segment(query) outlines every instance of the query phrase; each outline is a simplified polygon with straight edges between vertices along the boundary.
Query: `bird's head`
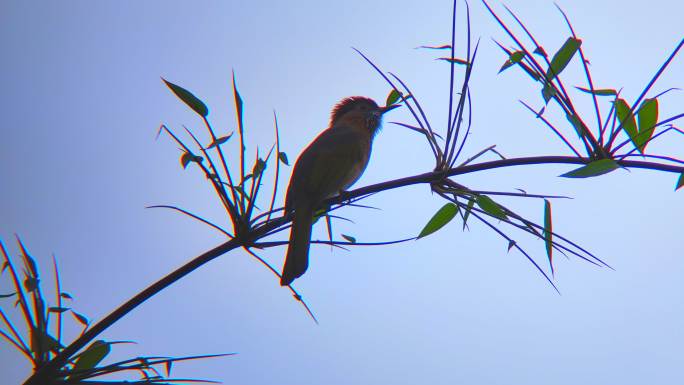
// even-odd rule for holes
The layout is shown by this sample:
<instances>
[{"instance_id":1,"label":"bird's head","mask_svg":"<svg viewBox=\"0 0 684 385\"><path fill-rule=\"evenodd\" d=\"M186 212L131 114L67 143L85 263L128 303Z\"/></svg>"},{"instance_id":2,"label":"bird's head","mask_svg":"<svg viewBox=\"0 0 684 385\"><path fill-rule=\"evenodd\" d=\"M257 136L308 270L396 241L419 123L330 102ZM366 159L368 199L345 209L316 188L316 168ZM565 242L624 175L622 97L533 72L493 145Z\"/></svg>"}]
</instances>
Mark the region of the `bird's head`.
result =
<instances>
[{"instance_id":1,"label":"bird's head","mask_svg":"<svg viewBox=\"0 0 684 385\"><path fill-rule=\"evenodd\" d=\"M376 102L369 98L359 96L349 97L344 99L335 106L332 112L330 126L333 127L341 124L355 126L361 125L364 129L368 130L371 134L375 134L380 126L382 115L400 105L395 105L379 107Z\"/></svg>"}]
</instances>

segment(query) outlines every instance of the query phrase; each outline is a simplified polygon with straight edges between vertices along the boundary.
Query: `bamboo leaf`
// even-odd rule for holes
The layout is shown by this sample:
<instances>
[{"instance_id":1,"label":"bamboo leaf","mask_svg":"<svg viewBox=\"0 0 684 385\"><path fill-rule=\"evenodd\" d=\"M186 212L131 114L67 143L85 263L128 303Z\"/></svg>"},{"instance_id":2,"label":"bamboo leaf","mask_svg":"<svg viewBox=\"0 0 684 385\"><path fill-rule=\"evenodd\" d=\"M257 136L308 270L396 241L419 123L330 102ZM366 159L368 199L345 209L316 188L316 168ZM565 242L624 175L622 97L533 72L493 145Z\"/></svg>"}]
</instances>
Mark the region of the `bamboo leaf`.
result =
<instances>
[{"instance_id":1,"label":"bamboo leaf","mask_svg":"<svg viewBox=\"0 0 684 385\"><path fill-rule=\"evenodd\" d=\"M463 217L463 230L465 230L467 224L467 220L471 213L473 206L474 208L475 201L476 200L472 199L470 200L469 200L468 204L465 210L465 213Z\"/></svg>"},{"instance_id":2,"label":"bamboo leaf","mask_svg":"<svg viewBox=\"0 0 684 385\"><path fill-rule=\"evenodd\" d=\"M437 231L451 221L458 212L458 208L455 204L451 203L447 203L435 213L421 231L417 238L421 238L431 234Z\"/></svg>"},{"instance_id":3,"label":"bamboo leaf","mask_svg":"<svg viewBox=\"0 0 684 385\"><path fill-rule=\"evenodd\" d=\"M637 114L639 134L636 138L637 145L640 152L643 153L655 130L658 119L658 100L654 98L655 99L645 99L642 104Z\"/></svg>"},{"instance_id":4,"label":"bamboo leaf","mask_svg":"<svg viewBox=\"0 0 684 385\"><path fill-rule=\"evenodd\" d=\"M62 307L49 307L48 310L48 312L58 313L62 313L67 311L71 309L70 308Z\"/></svg>"},{"instance_id":5,"label":"bamboo leaf","mask_svg":"<svg viewBox=\"0 0 684 385\"><path fill-rule=\"evenodd\" d=\"M587 128L577 115L575 114L566 113L566 119L571 123L577 134L581 139L583 137L587 134L585 133L589 130Z\"/></svg>"},{"instance_id":6,"label":"bamboo leaf","mask_svg":"<svg viewBox=\"0 0 684 385\"><path fill-rule=\"evenodd\" d=\"M439 58L436 60L441 60L446 61L450 63L453 63L463 65L469 65L468 61L463 59L457 58L441 57L443 58Z\"/></svg>"},{"instance_id":7,"label":"bamboo leaf","mask_svg":"<svg viewBox=\"0 0 684 385\"><path fill-rule=\"evenodd\" d=\"M217 138L217 139L208 145L205 149L207 150L220 145L224 143L230 139L232 137L233 133L231 133L227 135L222 137Z\"/></svg>"},{"instance_id":8,"label":"bamboo leaf","mask_svg":"<svg viewBox=\"0 0 684 385\"><path fill-rule=\"evenodd\" d=\"M108 355L111 349L110 344L102 340L98 340L94 342L79 356L74 365L73 372L77 373L77 372L94 368L101 361Z\"/></svg>"},{"instance_id":9,"label":"bamboo leaf","mask_svg":"<svg viewBox=\"0 0 684 385\"><path fill-rule=\"evenodd\" d=\"M287 155L285 152L279 152L278 157L279 160L283 163L288 166L290 165L289 162Z\"/></svg>"},{"instance_id":10,"label":"bamboo leaf","mask_svg":"<svg viewBox=\"0 0 684 385\"><path fill-rule=\"evenodd\" d=\"M388 95L386 101L385 106L389 106L393 105L400 99L401 95L402 94L397 91L398 90L392 89Z\"/></svg>"},{"instance_id":11,"label":"bamboo leaf","mask_svg":"<svg viewBox=\"0 0 684 385\"><path fill-rule=\"evenodd\" d=\"M525 51L513 51L509 56L509 57L504 63L498 72L499 73L503 72L503 71L517 63L518 63L523 59L525 55Z\"/></svg>"},{"instance_id":12,"label":"bamboo leaf","mask_svg":"<svg viewBox=\"0 0 684 385\"><path fill-rule=\"evenodd\" d=\"M545 84L542 90L542 95L544 100L547 105L549 101L556 95L556 91L552 84L549 82L545 82Z\"/></svg>"},{"instance_id":13,"label":"bamboo leaf","mask_svg":"<svg viewBox=\"0 0 684 385\"><path fill-rule=\"evenodd\" d=\"M193 110L201 116L206 117L209 112L207 106L198 98L192 93L186 89L182 87L172 83L162 78L164 82L179 99L180 99Z\"/></svg>"},{"instance_id":14,"label":"bamboo leaf","mask_svg":"<svg viewBox=\"0 0 684 385\"><path fill-rule=\"evenodd\" d=\"M340 235L346 240L351 243L356 243L356 239L355 237L344 234Z\"/></svg>"},{"instance_id":15,"label":"bamboo leaf","mask_svg":"<svg viewBox=\"0 0 684 385\"><path fill-rule=\"evenodd\" d=\"M554 55L552 59L548 70L546 76L549 82L558 76L566 67L581 46L582 40L575 38L569 37L563 45Z\"/></svg>"},{"instance_id":16,"label":"bamboo leaf","mask_svg":"<svg viewBox=\"0 0 684 385\"><path fill-rule=\"evenodd\" d=\"M71 312L74 317L78 322L87 327L89 325L89 321L87 317L72 310Z\"/></svg>"},{"instance_id":17,"label":"bamboo leaf","mask_svg":"<svg viewBox=\"0 0 684 385\"><path fill-rule=\"evenodd\" d=\"M586 165L561 175L559 177L574 178L584 178L597 176L605 174L610 172L620 167L614 160L610 159L601 159L589 163Z\"/></svg>"},{"instance_id":18,"label":"bamboo leaf","mask_svg":"<svg viewBox=\"0 0 684 385\"><path fill-rule=\"evenodd\" d=\"M682 187L684 186L684 173L682 173L678 179L675 189L675 191L676 191Z\"/></svg>"},{"instance_id":19,"label":"bamboo leaf","mask_svg":"<svg viewBox=\"0 0 684 385\"><path fill-rule=\"evenodd\" d=\"M637 140L638 132L634 114L628 104L624 99L618 98L615 102L615 110L619 121L622 128L628 135L630 139L638 149Z\"/></svg>"},{"instance_id":20,"label":"bamboo leaf","mask_svg":"<svg viewBox=\"0 0 684 385\"><path fill-rule=\"evenodd\" d=\"M543 57L547 57L547 53L545 51L543 47L539 46L537 46L533 52L535 54L539 55Z\"/></svg>"},{"instance_id":21,"label":"bamboo leaf","mask_svg":"<svg viewBox=\"0 0 684 385\"><path fill-rule=\"evenodd\" d=\"M593 90L581 87L574 87L577 89L583 92L599 96L613 96L617 95L617 91L614 89L595 89Z\"/></svg>"},{"instance_id":22,"label":"bamboo leaf","mask_svg":"<svg viewBox=\"0 0 684 385\"><path fill-rule=\"evenodd\" d=\"M543 236L545 243L547 256L548 258L552 274L554 274L553 259L553 255L552 220L551 206L550 201L545 199L544 212L544 221Z\"/></svg>"},{"instance_id":23,"label":"bamboo leaf","mask_svg":"<svg viewBox=\"0 0 684 385\"><path fill-rule=\"evenodd\" d=\"M480 195L476 198L476 202L481 209L490 215L500 219L505 219L508 217L502 207L489 197L485 195Z\"/></svg>"},{"instance_id":24,"label":"bamboo leaf","mask_svg":"<svg viewBox=\"0 0 684 385\"><path fill-rule=\"evenodd\" d=\"M180 162L182 166L184 170L185 169L186 169L189 163L192 162L200 163L204 160L201 156L194 156L193 154L186 152L185 152L181 155Z\"/></svg>"},{"instance_id":25,"label":"bamboo leaf","mask_svg":"<svg viewBox=\"0 0 684 385\"><path fill-rule=\"evenodd\" d=\"M450 49L451 47L451 45L447 44L443 45L437 46L429 46L425 45L417 47L415 48L418 49L431 49L435 50Z\"/></svg>"}]
</instances>

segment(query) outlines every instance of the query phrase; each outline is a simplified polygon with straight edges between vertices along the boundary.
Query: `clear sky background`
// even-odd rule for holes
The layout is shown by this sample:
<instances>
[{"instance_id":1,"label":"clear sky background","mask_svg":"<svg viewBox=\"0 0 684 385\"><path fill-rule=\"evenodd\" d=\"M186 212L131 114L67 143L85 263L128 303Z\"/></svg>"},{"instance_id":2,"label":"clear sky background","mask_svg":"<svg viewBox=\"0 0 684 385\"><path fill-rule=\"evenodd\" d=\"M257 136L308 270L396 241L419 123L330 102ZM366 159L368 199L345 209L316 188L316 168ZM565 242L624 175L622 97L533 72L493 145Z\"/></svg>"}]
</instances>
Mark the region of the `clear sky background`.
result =
<instances>
[{"instance_id":1,"label":"clear sky background","mask_svg":"<svg viewBox=\"0 0 684 385\"><path fill-rule=\"evenodd\" d=\"M150 283L223 240L215 231L170 211L144 209L151 204L175 204L224 224L223 213L197 169L181 170L176 147L167 137L154 138L161 122L179 131L183 124L200 132L200 120L161 83L160 75L193 91L211 107L210 119L221 133L235 130L229 79L234 68L244 102L249 147L267 150L273 139L272 110L278 112L283 148L292 159L327 124L331 107L344 96L364 95L383 101L390 89L350 47L356 47L410 83L437 127L445 125L448 65L433 60L439 53L412 49L423 44L446 44L450 32L450 1L398 2L348 0L344 2L304 1L277 2L83 1L57 2L3 1L0 10L2 138L0 142L0 236L14 254L13 233L20 234L43 269L43 284L49 285L50 254L58 256L64 289L75 297L74 308L96 321ZM553 201L555 229L605 259L616 271L557 256L555 283L563 294L559 296L520 253L506 251L508 243L475 221L465 233L457 221L427 239L388 247L330 251L329 247L313 247L310 271L295 283L321 322L317 326L271 273L243 252L233 252L206 265L140 307L103 334L106 340L136 340L138 345L116 346L114 357L238 352L238 356L177 365L174 374L245 384L665 384L682 378L684 335L683 192L673 192L676 175L638 170L616 172L590 180L567 180L556 177L572 167L534 165L472 175L458 180L480 190L523 188L529 192L568 195L575 199ZM680 1L650 1L647 5L618 1L560 1L583 41L597 87L620 87L631 102L683 36ZM505 59L490 38L510 43L478 1L471 2L473 35L482 38L473 80L473 134L465 150L467 157L494 143L505 156L568 154L560 142L517 102L521 98L540 108L539 87L518 71L495 74ZM356 223L336 223L336 233L354 234L359 241L391 240L416 235L442 202L423 185L381 193L365 201L383 210L344 209L343 214ZM416 133L388 124L376 139L372 161L358 186L428 171L433 167L428 147ZM508 1L508 5L527 21L549 53L555 51L569 35L552 1ZM1 383L14 384L26 378L32 368L4 343L0 347ZM684 58L678 57L650 95L672 87L684 87ZM649 147L652 151L684 158L684 137L674 136ZM501 200L525 215L542 220L543 201ZM661 118L682 112L684 96L676 91L661 100ZM543 243L514 234L546 268ZM565 76L567 84L583 84L575 60ZM280 269L284 247L262 254ZM406 110L393 111L387 120L410 121ZM318 225L313 238L324 238L324 228ZM282 183L286 184L291 169L285 168ZM553 115L560 125L567 125L563 116ZM590 114L586 97L580 106ZM9 291L4 277L0 293Z\"/></svg>"}]
</instances>

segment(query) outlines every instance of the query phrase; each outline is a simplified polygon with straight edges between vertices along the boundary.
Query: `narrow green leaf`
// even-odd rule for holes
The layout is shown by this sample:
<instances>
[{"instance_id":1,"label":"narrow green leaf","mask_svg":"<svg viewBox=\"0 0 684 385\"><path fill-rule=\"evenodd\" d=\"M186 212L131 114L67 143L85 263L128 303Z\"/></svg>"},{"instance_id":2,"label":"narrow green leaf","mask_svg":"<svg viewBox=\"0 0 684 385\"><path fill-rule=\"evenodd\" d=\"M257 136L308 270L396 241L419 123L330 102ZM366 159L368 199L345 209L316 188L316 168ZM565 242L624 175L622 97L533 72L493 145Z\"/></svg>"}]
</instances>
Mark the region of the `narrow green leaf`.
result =
<instances>
[{"instance_id":1,"label":"narrow green leaf","mask_svg":"<svg viewBox=\"0 0 684 385\"><path fill-rule=\"evenodd\" d=\"M658 119L658 100L654 98L655 99L645 99L642 104L637 114L639 133L636 139L637 145L640 152L643 153L654 132Z\"/></svg>"},{"instance_id":2,"label":"narrow green leaf","mask_svg":"<svg viewBox=\"0 0 684 385\"><path fill-rule=\"evenodd\" d=\"M450 63L453 63L463 65L469 65L468 61L463 59L458 58L454 58L444 57L443 58L439 58L436 60L441 60L446 61Z\"/></svg>"},{"instance_id":3,"label":"narrow green leaf","mask_svg":"<svg viewBox=\"0 0 684 385\"><path fill-rule=\"evenodd\" d=\"M110 344L102 340L98 340L94 342L79 356L74 365L73 372L77 373L78 372L84 370L92 369L108 355L111 349Z\"/></svg>"},{"instance_id":4,"label":"narrow green leaf","mask_svg":"<svg viewBox=\"0 0 684 385\"><path fill-rule=\"evenodd\" d=\"M577 89L583 92L599 96L613 96L617 95L617 91L614 89L595 89L593 90L581 87L574 87Z\"/></svg>"},{"instance_id":5,"label":"narrow green leaf","mask_svg":"<svg viewBox=\"0 0 684 385\"><path fill-rule=\"evenodd\" d=\"M208 145L205 149L207 149L207 150L222 144L229 140L232 137L233 133L231 133L227 135L222 137L217 138L217 139Z\"/></svg>"},{"instance_id":6,"label":"narrow green leaf","mask_svg":"<svg viewBox=\"0 0 684 385\"><path fill-rule=\"evenodd\" d=\"M631 109L628 104L624 99L618 98L615 102L615 111L622 128L628 135L631 140L635 145L638 149L637 141L638 132L634 114L632 113Z\"/></svg>"},{"instance_id":7,"label":"narrow green leaf","mask_svg":"<svg viewBox=\"0 0 684 385\"><path fill-rule=\"evenodd\" d=\"M181 156L180 161L181 164L183 168L184 170L193 158L193 155L187 152L184 152Z\"/></svg>"},{"instance_id":8,"label":"narrow green leaf","mask_svg":"<svg viewBox=\"0 0 684 385\"><path fill-rule=\"evenodd\" d=\"M614 160L610 159L601 159L589 163L586 165L566 173L560 175L560 177L573 178L584 178L597 176L605 174L610 172L620 167Z\"/></svg>"},{"instance_id":9,"label":"narrow green leaf","mask_svg":"<svg viewBox=\"0 0 684 385\"><path fill-rule=\"evenodd\" d=\"M71 309L64 307L49 307L48 310L48 312L58 313L62 313L67 311Z\"/></svg>"},{"instance_id":10,"label":"narrow green leaf","mask_svg":"<svg viewBox=\"0 0 684 385\"><path fill-rule=\"evenodd\" d=\"M533 52L535 54L539 55L543 57L547 57L547 53L545 51L543 47L539 46L537 46Z\"/></svg>"},{"instance_id":11,"label":"narrow green leaf","mask_svg":"<svg viewBox=\"0 0 684 385\"><path fill-rule=\"evenodd\" d=\"M38 336L40 338L41 346L41 351L46 352L50 351L51 352L58 353L64 347L57 340L48 334L41 331L36 331L39 333Z\"/></svg>"},{"instance_id":12,"label":"narrow green leaf","mask_svg":"<svg viewBox=\"0 0 684 385\"><path fill-rule=\"evenodd\" d=\"M171 89L173 93L187 105L202 117L206 117L209 112L207 107L202 101L189 91L182 87L172 83L162 78L165 84Z\"/></svg>"},{"instance_id":13,"label":"narrow green leaf","mask_svg":"<svg viewBox=\"0 0 684 385\"><path fill-rule=\"evenodd\" d=\"M576 114L571 114L567 113L566 118L571 124L575 130L578 136L581 138L585 136L588 130L587 128L579 118Z\"/></svg>"},{"instance_id":14,"label":"narrow green leaf","mask_svg":"<svg viewBox=\"0 0 684 385\"><path fill-rule=\"evenodd\" d=\"M675 189L675 191L676 191L682 187L684 186L684 173L682 173L678 179Z\"/></svg>"},{"instance_id":15,"label":"narrow green leaf","mask_svg":"<svg viewBox=\"0 0 684 385\"><path fill-rule=\"evenodd\" d=\"M488 214L500 219L507 219L507 215L500 205L499 205L493 200L489 197L485 195L480 195L476 198L476 202L480 208Z\"/></svg>"},{"instance_id":16,"label":"narrow green leaf","mask_svg":"<svg viewBox=\"0 0 684 385\"><path fill-rule=\"evenodd\" d=\"M550 82L546 82L542 90L542 95L544 100L547 105L549 101L556 95L556 91L552 84Z\"/></svg>"},{"instance_id":17,"label":"narrow green leaf","mask_svg":"<svg viewBox=\"0 0 684 385\"><path fill-rule=\"evenodd\" d=\"M386 101L385 106L389 106L393 105L400 99L401 95L402 94L397 91L398 90L392 89L388 95L386 99Z\"/></svg>"},{"instance_id":18,"label":"narrow green leaf","mask_svg":"<svg viewBox=\"0 0 684 385\"><path fill-rule=\"evenodd\" d=\"M0 298L7 298L12 297L17 294L15 293L11 293L7 294L0 294Z\"/></svg>"},{"instance_id":19,"label":"narrow green leaf","mask_svg":"<svg viewBox=\"0 0 684 385\"><path fill-rule=\"evenodd\" d=\"M356 239L355 237L344 234L340 235L346 240L351 243L356 243Z\"/></svg>"},{"instance_id":20,"label":"narrow green leaf","mask_svg":"<svg viewBox=\"0 0 684 385\"><path fill-rule=\"evenodd\" d=\"M469 200L468 204L465 210L465 213L463 217L463 230L465 230L467 224L467 220L470 215L475 203L475 199L470 199L472 200Z\"/></svg>"},{"instance_id":21,"label":"narrow green leaf","mask_svg":"<svg viewBox=\"0 0 684 385\"><path fill-rule=\"evenodd\" d=\"M415 48L418 49L431 49L435 50L450 49L451 47L451 45L447 44L443 45L437 46L429 46L425 45L417 47Z\"/></svg>"},{"instance_id":22,"label":"narrow green leaf","mask_svg":"<svg viewBox=\"0 0 684 385\"><path fill-rule=\"evenodd\" d=\"M525 55L525 51L513 51L509 56L509 57L504 63L500 69L498 73L500 73L517 63L518 63L523 59Z\"/></svg>"},{"instance_id":23,"label":"narrow green leaf","mask_svg":"<svg viewBox=\"0 0 684 385\"><path fill-rule=\"evenodd\" d=\"M279 152L278 157L281 162L288 166L290 165L289 162L287 155L285 152Z\"/></svg>"},{"instance_id":24,"label":"narrow green leaf","mask_svg":"<svg viewBox=\"0 0 684 385\"><path fill-rule=\"evenodd\" d=\"M458 208L455 204L451 203L447 203L435 213L421 231L417 238L421 238L431 234L437 231L451 221L458 212Z\"/></svg>"},{"instance_id":25,"label":"narrow green leaf","mask_svg":"<svg viewBox=\"0 0 684 385\"><path fill-rule=\"evenodd\" d=\"M547 256L548 258L552 274L554 274L553 259L553 240L552 236L553 232L552 225L552 219L551 206L550 201L545 199L544 212L544 223L543 236L545 243Z\"/></svg>"},{"instance_id":26,"label":"narrow green leaf","mask_svg":"<svg viewBox=\"0 0 684 385\"><path fill-rule=\"evenodd\" d=\"M233 72L233 91L237 117L238 123L238 127L241 137L243 134L243 102L236 84L235 74ZM243 151L244 153L244 148Z\"/></svg>"},{"instance_id":27,"label":"narrow green leaf","mask_svg":"<svg viewBox=\"0 0 684 385\"><path fill-rule=\"evenodd\" d=\"M70 294L66 292L62 292L60 295L60 297L67 299L73 299L73 298Z\"/></svg>"},{"instance_id":28,"label":"narrow green leaf","mask_svg":"<svg viewBox=\"0 0 684 385\"><path fill-rule=\"evenodd\" d=\"M71 312L78 322L87 327L89 325L89 321L88 318L72 310Z\"/></svg>"},{"instance_id":29,"label":"narrow green leaf","mask_svg":"<svg viewBox=\"0 0 684 385\"><path fill-rule=\"evenodd\" d=\"M188 165L191 162L201 163L203 160L203 158L199 156L194 156L193 154L186 152L185 152L181 155L180 162L184 170Z\"/></svg>"},{"instance_id":30,"label":"narrow green leaf","mask_svg":"<svg viewBox=\"0 0 684 385\"><path fill-rule=\"evenodd\" d=\"M512 240L509 241L507 252L508 251L509 251L516 245L516 241Z\"/></svg>"},{"instance_id":31,"label":"narrow green leaf","mask_svg":"<svg viewBox=\"0 0 684 385\"><path fill-rule=\"evenodd\" d=\"M555 54L552 59L546 75L548 81L550 81L557 77L566 67L581 46L582 40L571 37L570 36L563 45Z\"/></svg>"}]
</instances>

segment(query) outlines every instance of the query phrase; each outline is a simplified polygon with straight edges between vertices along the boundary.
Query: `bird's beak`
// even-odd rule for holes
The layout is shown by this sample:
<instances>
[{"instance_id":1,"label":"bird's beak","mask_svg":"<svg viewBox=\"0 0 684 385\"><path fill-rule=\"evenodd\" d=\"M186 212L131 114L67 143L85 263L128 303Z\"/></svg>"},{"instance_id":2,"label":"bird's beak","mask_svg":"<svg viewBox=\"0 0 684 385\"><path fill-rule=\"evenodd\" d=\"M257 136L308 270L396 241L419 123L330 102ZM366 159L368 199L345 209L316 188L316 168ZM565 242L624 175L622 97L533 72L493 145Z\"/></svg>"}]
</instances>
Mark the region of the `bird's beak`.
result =
<instances>
[{"instance_id":1,"label":"bird's beak","mask_svg":"<svg viewBox=\"0 0 684 385\"><path fill-rule=\"evenodd\" d=\"M394 104L392 105L378 108L378 111L379 115L382 115L389 111L401 106L401 104Z\"/></svg>"}]
</instances>

